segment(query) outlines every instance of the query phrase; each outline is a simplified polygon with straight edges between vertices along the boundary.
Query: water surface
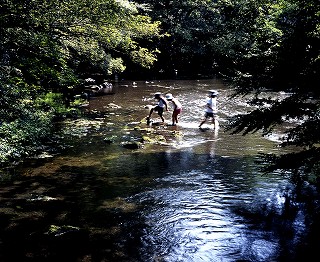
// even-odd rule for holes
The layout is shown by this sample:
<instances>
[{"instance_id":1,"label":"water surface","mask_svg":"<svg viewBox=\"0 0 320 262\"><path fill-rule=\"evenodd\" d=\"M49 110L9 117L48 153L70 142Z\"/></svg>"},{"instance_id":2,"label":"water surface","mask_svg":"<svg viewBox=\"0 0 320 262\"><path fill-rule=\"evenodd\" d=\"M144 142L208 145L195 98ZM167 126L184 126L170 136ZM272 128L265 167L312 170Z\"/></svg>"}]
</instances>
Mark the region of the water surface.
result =
<instances>
[{"instance_id":1,"label":"water surface","mask_svg":"<svg viewBox=\"0 0 320 262\"><path fill-rule=\"evenodd\" d=\"M87 120L71 120L64 123L63 133L65 149L50 157L29 160L16 169L14 178L0 189L2 217L0 243L0 261L164 261L168 262L229 261L300 261L300 256L306 250L316 250L315 246L306 239L305 214L298 210L286 215L286 198L293 188L285 175L280 173L262 174L256 161L258 153L278 153L277 135L264 139L259 133L246 136L228 134L223 129L228 117L249 110L249 106L244 99L229 99L231 92L219 80L185 81L178 80L146 82L121 82L115 86L113 94L92 98L86 111L94 111L100 116ZM152 97L155 92L171 93L181 101L183 109L178 126L154 126L151 131L161 135L169 135L165 143L145 143L142 148L131 150L120 145L125 141L138 141L141 137L141 131L150 128L143 122L149 111L145 106L157 103ZM203 131L197 127L203 116L207 89L219 90L219 128L214 130L210 124L205 124ZM165 112L166 122L170 123L171 112ZM113 142L107 144L105 139L111 137ZM52 231L54 225L59 231ZM157 121L157 114L152 116Z\"/></svg>"}]
</instances>

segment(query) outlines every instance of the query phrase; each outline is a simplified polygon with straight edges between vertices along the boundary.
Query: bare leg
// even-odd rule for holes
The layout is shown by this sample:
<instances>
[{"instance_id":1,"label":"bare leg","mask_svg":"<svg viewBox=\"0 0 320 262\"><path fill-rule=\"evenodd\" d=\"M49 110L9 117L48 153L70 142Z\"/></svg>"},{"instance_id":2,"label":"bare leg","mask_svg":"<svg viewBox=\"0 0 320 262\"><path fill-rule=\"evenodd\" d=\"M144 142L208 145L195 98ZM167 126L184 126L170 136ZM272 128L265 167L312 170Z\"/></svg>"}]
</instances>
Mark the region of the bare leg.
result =
<instances>
[{"instance_id":1,"label":"bare leg","mask_svg":"<svg viewBox=\"0 0 320 262\"><path fill-rule=\"evenodd\" d=\"M165 120L162 114L160 115L159 115L163 123L164 121L165 123Z\"/></svg>"},{"instance_id":2,"label":"bare leg","mask_svg":"<svg viewBox=\"0 0 320 262\"><path fill-rule=\"evenodd\" d=\"M150 111L149 115L149 119L150 118L154 110L154 109L153 107Z\"/></svg>"},{"instance_id":3,"label":"bare leg","mask_svg":"<svg viewBox=\"0 0 320 262\"><path fill-rule=\"evenodd\" d=\"M199 128L201 128L201 127L207 120L207 118L206 118L200 123Z\"/></svg>"},{"instance_id":4,"label":"bare leg","mask_svg":"<svg viewBox=\"0 0 320 262\"><path fill-rule=\"evenodd\" d=\"M178 114L176 114L174 118L175 120L176 125L178 122Z\"/></svg>"}]
</instances>

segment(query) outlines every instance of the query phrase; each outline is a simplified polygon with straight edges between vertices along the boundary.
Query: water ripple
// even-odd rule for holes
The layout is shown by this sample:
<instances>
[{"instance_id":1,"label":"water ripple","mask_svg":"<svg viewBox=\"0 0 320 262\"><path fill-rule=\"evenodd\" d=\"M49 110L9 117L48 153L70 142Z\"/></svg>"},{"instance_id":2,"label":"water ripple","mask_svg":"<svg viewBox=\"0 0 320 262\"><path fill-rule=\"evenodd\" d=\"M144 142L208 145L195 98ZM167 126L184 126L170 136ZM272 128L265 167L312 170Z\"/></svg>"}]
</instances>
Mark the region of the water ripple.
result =
<instances>
[{"instance_id":1,"label":"water ripple","mask_svg":"<svg viewBox=\"0 0 320 262\"><path fill-rule=\"evenodd\" d=\"M275 241L265 241L258 231L246 235L245 232L249 232L250 223L234 212L234 208L251 204L255 200L252 193L241 193L235 194L234 188L226 186L220 178L203 172L189 171L188 176L184 173L162 177L157 179L159 189L146 192L139 196L141 203L148 202L148 207L142 212L147 228L142 238L146 255L151 248L159 260L149 260L153 261L234 261L240 258L246 258L250 261L265 261L275 256L278 245ZM238 179L240 186L244 179Z\"/></svg>"}]
</instances>

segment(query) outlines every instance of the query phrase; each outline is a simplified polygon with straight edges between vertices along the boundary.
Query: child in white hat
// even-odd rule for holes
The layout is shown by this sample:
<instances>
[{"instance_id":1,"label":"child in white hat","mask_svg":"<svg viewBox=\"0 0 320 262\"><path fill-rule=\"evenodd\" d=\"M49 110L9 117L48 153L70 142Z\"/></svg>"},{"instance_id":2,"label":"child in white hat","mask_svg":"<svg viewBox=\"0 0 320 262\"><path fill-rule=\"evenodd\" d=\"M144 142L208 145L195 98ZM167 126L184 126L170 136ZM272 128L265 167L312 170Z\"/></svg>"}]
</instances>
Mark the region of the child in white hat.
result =
<instances>
[{"instance_id":1,"label":"child in white hat","mask_svg":"<svg viewBox=\"0 0 320 262\"><path fill-rule=\"evenodd\" d=\"M180 102L170 93L166 94L166 99L171 102L172 102L173 107L172 118L172 125L175 126L178 122L178 115L181 114L182 110L182 106Z\"/></svg>"},{"instance_id":2,"label":"child in white hat","mask_svg":"<svg viewBox=\"0 0 320 262\"><path fill-rule=\"evenodd\" d=\"M204 119L202 121L199 126L200 129L204 123L210 118L212 118L213 124L215 129L215 124L217 113L217 100L218 92L214 90L209 90L208 98L206 102L206 106Z\"/></svg>"}]
</instances>

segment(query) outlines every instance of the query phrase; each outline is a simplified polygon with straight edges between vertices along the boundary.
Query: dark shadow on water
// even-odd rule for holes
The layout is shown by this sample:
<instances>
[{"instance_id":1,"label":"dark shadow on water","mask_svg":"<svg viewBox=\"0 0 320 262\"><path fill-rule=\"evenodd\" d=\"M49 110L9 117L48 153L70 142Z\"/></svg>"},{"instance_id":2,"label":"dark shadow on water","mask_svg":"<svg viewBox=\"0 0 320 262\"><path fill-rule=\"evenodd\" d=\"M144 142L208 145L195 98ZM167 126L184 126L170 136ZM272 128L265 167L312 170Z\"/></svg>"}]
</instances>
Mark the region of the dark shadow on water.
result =
<instances>
[{"instance_id":1,"label":"dark shadow on water","mask_svg":"<svg viewBox=\"0 0 320 262\"><path fill-rule=\"evenodd\" d=\"M221 128L215 133L209 128L203 132L197 128L203 115L203 105L207 90L213 88L219 90L219 123L222 128L228 116L247 109L243 100L228 99L228 91L220 81L215 79L202 81L137 81L135 86L130 82L119 82L113 94L92 99L87 110L88 119L79 119L64 123L69 128L62 134L61 153L47 159L31 159L8 171L8 178L2 181L0 191L0 262L27 261L51 262L62 261L72 262L87 261L153 262L244 261L280 261L301 262L306 254L318 255L320 229L316 203L318 198L306 190L301 195L309 197L310 201L299 202L291 183L280 174L262 175L255 161L257 152L275 152L274 143L256 136L243 137L239 136L228 137ZM144 106L156 103L152 95L157 91L173 93L185 106L178 126L147 129L147 125L140 122L148 113ZM166 136L166 144L145 144L134 151L119 145L126 141L136 142L157 137L159 141ZM171 120L168 112L165 119Z\"/></svg>"},{"instance_id":2,"label":"dark shadow on water","mask_svg":"<svg viewBox=\"0 0 320 262\"><path fill-rule=\"evenodd\" d=\"M251 198L252 191L259 190L261 183L266 183L254 171L253 159L244 157L227 158L203 154L192 156L187 152L145 154L136 152L128 154L124 153L120 158L105 160L101 164L83 165L79 166L67 164L56 167L53 174L46 168L36 173L26 173L2 184L0 192L0 261L9 261L171 261L167 244L177 245L180 241L174 237L180 234L178 229L170 228L170 224L156 225L157 221L166 221L166 214L172 207L172 212L188 210L190 204L201 205L202 197L198 198L204 192L210 198L206 205L217 201L216 206L224 204L224 210L235 223L247 227L241 233L253 242L247 241L248 249L244 253L244 248L234 247L237 251L235 255L227 254L227 259L235 261L250 261L262 254L252 254L252 247L263 243L277 249L272 243L277 239L282 247L273 254L275 261L285 261L289 257L291 261L299 261L300 257L305 251L314 252L312 245L305 246L309 238L300 236L294 225L298 210L292 209L292 216L282 213L282 207L277 207L274 199L268 200ZM166 243L161 234L157 235L157 226L174 233ZM204 217L211 210L203 210ZM186 261L191 261L192 256L186 256ZM43 161L44 166L51 161ZM256 238L265 239L258 242ZM187 218L182 218L180 224Z\"/></svg>"}]
</instances>

